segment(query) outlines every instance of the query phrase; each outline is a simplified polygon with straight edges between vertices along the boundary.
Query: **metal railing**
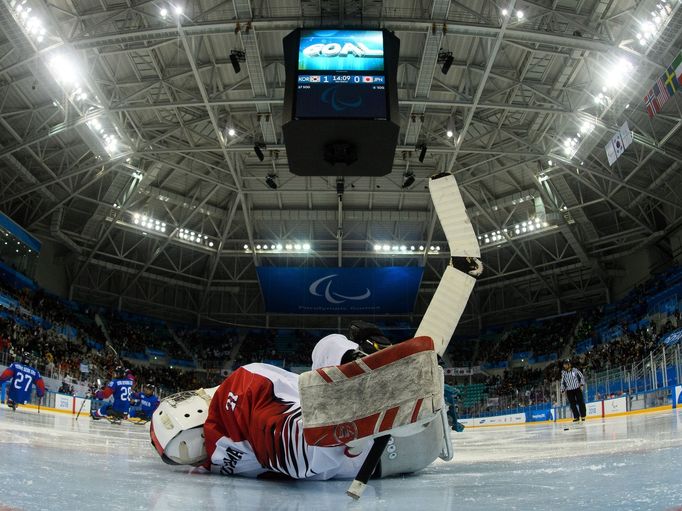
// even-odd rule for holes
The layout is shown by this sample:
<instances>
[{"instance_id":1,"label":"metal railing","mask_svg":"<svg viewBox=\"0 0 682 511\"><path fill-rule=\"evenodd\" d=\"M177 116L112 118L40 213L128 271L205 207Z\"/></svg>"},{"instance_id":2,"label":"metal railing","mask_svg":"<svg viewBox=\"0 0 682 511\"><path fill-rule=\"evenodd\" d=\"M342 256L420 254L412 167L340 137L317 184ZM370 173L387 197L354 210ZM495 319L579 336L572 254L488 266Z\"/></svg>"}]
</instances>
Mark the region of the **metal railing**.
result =
<instances>
[{"instance_id":1,"label":"metal railing","mask_svg":"<svg viewBox=\"0 0 682 511\"><path fill-rule=\"evenodd\" d=\"M660 346L639 362L624 366L611 368L595 373L586 372L585 401L596 401L624 395L631 396L644 393L658 394L668 392L670 387L682 384L682 345L678 344L673 346ZM562 407L567 404L565 394L560 392L560 381L546 381L533 385L529 385L515 389L513 393L486 398L470 406L460 405L460 413L464 416L483 416L513 413L521 409L530 410L557 406Z\"/></svg>"},{"instance_id":2,"label":"metal railing","mask_svg":"<svg viewBox=\"0 0 682 511\"><path fill-rule=\"evenodd\" d=\"M662 346L650 352L648 356L636 363L591 374L586 374L586 399L591 401L624 394L632 394L652 391L680 384L682 376L682 348L679 344L672 346Z\"/></svg>"}]
</instances>

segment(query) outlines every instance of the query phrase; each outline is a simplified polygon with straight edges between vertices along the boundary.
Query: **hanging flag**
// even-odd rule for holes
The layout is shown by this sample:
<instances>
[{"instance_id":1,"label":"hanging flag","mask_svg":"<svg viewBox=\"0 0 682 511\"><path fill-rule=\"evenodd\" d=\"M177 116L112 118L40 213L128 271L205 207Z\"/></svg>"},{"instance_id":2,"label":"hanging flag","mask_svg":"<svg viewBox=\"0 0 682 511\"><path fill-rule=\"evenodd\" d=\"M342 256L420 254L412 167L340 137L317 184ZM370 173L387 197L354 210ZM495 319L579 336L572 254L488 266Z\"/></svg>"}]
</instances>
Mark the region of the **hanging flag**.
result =
<instances>
[{"instance_id":1,"label":"hanging flag","mask_svg":"<svg viewBox=\"0 0 682 511\"><path fill-rule=\"evenodd\" d=\"M661 109L656 98L654 94L653 89L650 89L644 99L645 104L647 112L649 118L653 118L656 113L660 112Z\"/></svg>"},{"instance_id":2,"label":"hanging flag","mask_svg":"<svg viewBox=\"0 0 682 511\"><path fill-rule=\"evenodd\" d=\"M682 90L682 51L680 51L677 56L663 74L656 81L644 98L645 107L649 118L653 118L655 114L660 112L663 107L673 94L679 90Z\"/></svg>"},{"instance_id":3,"label":"hanging flag","mask_svg":"<svg viewBox=\"0 0 682 511\"><path fill-rule=\"evenodd\" d=\"M628 122L626 120L619 129L619 133L620 133L623 144L624 149L626 149L631 145L633 141L633 137L632 133L629 128Z\"/></svg>"},{"instance_id":4,"label":"hanging flag","mask_svg":"<svg viewBox=\"0 0 682 511\"><path fill-rule=\"evenodd\" d=\"M607 144L605 147L605 149L609 165L613 165L613 164L617 159L624 151L623 141L619 132L617 132Z\"/></svg>"},{"instance_id":5,"label":"hanging flag","mask_svg":"<svg viewBox=\"0 0 682 511\"><path fill-rule=\"evenodd\" d=\"M669 95L672 96L679 88L678 80L674 69L671 64L666 70L661 78L664 79L664 84L666 88Z\"/></svg>"},{"instance_id":6,"label":"hanging flag","mask_svg":"<svg viewBox=\"0 0 682 511\"><path fill-rule=\"evenodd\" d=\"M606 144L605 149L609 165L612 165L624 151L632 142L633 138L627 120L624 123L614 135L610 141Z\"/></svg>"},{"instance_id":7,"label":"hanging flag","mask_svg":"<svg viewBox=\"0 0 682 511\"><path fill-rule=\"evenodd\" d=\"M678 89L682 89L682 49L671 65L675 73L677 79L678 85Z\"/></svg>"},{"instance_id":8,"label":"hanging flag","mask_svg":"<svg viewBox=\"0 0 682 511\"><path fill-rule=\"evenodd\" d=\"M653 89L659 104L661 110L666 102L670 99L670 95L668 92L667 88L664 83L665 76L660 76L654 85Z\"/></svg>"}]
</instances>

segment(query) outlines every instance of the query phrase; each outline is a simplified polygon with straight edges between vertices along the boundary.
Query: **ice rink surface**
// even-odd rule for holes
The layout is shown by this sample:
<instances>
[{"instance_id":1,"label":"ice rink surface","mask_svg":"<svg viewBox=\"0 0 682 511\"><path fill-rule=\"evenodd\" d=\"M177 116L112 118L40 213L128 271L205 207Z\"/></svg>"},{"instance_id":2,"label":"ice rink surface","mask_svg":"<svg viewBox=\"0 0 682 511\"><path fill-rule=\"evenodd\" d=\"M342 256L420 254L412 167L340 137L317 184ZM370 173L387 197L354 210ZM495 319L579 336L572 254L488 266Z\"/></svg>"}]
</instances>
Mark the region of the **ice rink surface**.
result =
<instances>
[{"instance_id":1,"label":"ice rink surface","mask_svg":"<svg viewBox=\"0 0 682 511\"><path fill-rule=\"evenodd\" d=\"M564 432L565 424L514 426L472 429L453 435L456 455L451 463L438 462L420 473L406 477L373 481L360 502L353 502L345 495L346 481L312 482L275 482L188 474L186 469L164 465L150 446L146 427L127 423L116 425L83 417L77 422L70 416L1 409L0 414L0 510L266 510L509 510L671 510L682 506L682 409L606 420L593 420Z\"/></svg>"}]
</instances>

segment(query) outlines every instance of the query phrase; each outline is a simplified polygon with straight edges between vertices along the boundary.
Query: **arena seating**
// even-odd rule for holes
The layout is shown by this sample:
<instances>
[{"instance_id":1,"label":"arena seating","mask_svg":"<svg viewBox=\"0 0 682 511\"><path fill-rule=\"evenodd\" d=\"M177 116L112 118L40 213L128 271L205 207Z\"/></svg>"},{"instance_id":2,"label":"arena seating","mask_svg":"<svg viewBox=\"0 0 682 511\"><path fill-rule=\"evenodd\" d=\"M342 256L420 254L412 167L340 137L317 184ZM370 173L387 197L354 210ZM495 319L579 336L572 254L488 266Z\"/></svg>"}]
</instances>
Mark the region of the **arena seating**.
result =
<instances>
[{"instance_id":1,"label":"arena seating","mask_svg":"<svg viewBox=\"0 0 682 511\"><path fill-rule=\"evenodd\" d=\"M139 381L154 381L168 392L220 382L220 370L226 368L238 339L244 338L233 367L257 361L288 367L306 368L310 363L310 354L316 342L331 331L243 329L217 327L198 329L180 325L168 326L166 322L125 312L114 313L104 309L93 309L60 299L38 288L18 290L0 279L0 357L6 362L17 352L27 350L36 359L41 370L58 377L69 376L77 380L105 379L118 360L104 347L106 340L94 318L97 311L103 319L113 345L119 348ZM448 353L451 361L471 366L482 364L486 370L506 370L494 377L476 376L472 385L460 385L463 408L483 406L487 398L514 397L508 402L518 405L546 398L546 383L557 379L560 372L560 358L569 353L575 364L587 372L593 373L639 361L655 348L664 335L682 326L682 321L677 300L682 294L682 269L676 266L635 288L617 303L543 321L522 322L505 328L493 328L476 339L455 338ZM395 342L410 337L410 326L402 322L380 324ZM196 370L190 356L199 361L200 371ZM86 363L88 373L81 374L81 363ZM160 356L163 363L153 363Z\"/></svg>"}]
</instances>

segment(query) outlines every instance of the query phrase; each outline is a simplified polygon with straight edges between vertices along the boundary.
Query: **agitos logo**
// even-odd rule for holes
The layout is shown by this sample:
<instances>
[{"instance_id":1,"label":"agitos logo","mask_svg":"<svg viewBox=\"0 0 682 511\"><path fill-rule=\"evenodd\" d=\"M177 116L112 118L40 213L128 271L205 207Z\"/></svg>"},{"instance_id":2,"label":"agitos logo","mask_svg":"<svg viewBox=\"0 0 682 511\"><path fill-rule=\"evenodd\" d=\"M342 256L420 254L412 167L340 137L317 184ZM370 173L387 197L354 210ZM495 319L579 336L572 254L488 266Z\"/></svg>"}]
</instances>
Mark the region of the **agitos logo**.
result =
<instances>
[{"instance_id":1,"label":"agitos logo","mask_svg":"<svg viewBox=\"0 0 682 511\"><path fill-rule=\"evenodd\" d=\"M339 275L337 274L333 274L321 278L313 282L309 287L310 294L320 297L324 296L328 303L333 304L342 304L348 301L363 301L371 296L370 288L366 288L364 293L353 296L349 296L338 293L331 290L332 280ZM327 282L323 295L320 291L319 288L326 280Z\"/></svg>"},{"instance_id":2,"label":"agitos logo","mask_svg":"<svg viewBox=\"0 0 682 511\"><path fill-rule=\"evenodd\" d=\"M342 45L339 43L329 43L325 44L319 43L313 44L303 49L303 54L307 57L347 57L350 55L361 58L366 57L376 58L377 57L383 57L383 49L369 49L365 44L361 43L356 44L348 42Z\"/></svg>"}]
</instances>

